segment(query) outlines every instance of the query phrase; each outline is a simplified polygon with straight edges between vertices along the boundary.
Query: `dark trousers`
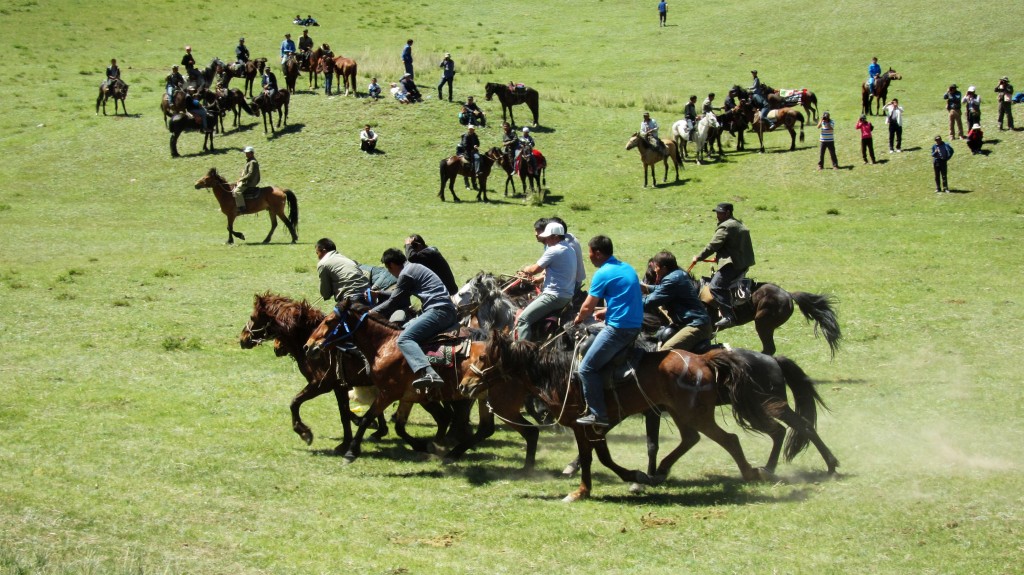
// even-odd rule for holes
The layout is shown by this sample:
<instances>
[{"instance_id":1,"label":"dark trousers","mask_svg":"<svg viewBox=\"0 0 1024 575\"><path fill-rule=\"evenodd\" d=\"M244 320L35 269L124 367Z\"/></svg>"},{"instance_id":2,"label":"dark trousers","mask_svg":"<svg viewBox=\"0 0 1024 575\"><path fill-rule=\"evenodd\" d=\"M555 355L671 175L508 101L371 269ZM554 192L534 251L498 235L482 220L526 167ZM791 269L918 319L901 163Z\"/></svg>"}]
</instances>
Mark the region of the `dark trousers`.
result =
<instances>
[{"instance_id":1,"label":"dark trousers","mask_svg":"<svg viewBox=\"0 0 1024 575\"><path fill-rule=\"evenodd\" d=\"M967 145L970 150L975 154L980 153L982 145L982 140L967 140Z\"/></svg>"},{"instance_id":2,"label":"dark trousers","mask_svg":"<svg viewBox=\"0 0 1024 575\"><path fill-rule=\"evenodd\" d=\"M666 21L667 11L665 12L659 12L659 23L662 27L666 25Z\"/></svg>"},{"instance_id":3,"label":"dark trousers","mask_svg":"<svg viewBox=\"0 0 1024 575\"><path fill-rule=\"evenodd\" d=\"M1012 102L1003 101L999 103L999 109L998 120L1000 129L1003 129L1004 117L1005 115L1009 130L1014 130L1014 125L1012 113Z\"/></svg>"},{"instance_id":4,"label":"dark trousers","mask_svg":"<svg viewBox=\"0 0 1024 575\"><path fill-rule=\"evenodd\" d=\"M871 163L876 163L873 147L873 138L861 138L861 150L864 162L867 163L868 161L868 155L870 152L870 159Z\"/></svg>"},{"instance_id":5,"label":"dark trousers","mask_svg":"<svg viewBox=\"0 0 1024 575\"><path fill-rule=\"evenodd\" d=\"M443 87L446 83L448 86L448 98L451 103L452 99L452 93L453 77L447 77L443 76L440 82L437 87L438 91L438 95L439 99L443 99L442 90Z\"/></svg>"},{"instance_id":6,"label":"dark trousers","mask_svg":"<svg viewBox=\"0 0 1024 575\"><path fill-rule=\"evenodd\" d=\"M709 289L711 294L718 306L722 317L736 320L735 313L733 309L731 296L729 288L730 284L744 273L747 269L737 269L731 264L727 264L718 270L712 278L709 284Z\"/></svg>"},{"instance_id":7,"label":"dark trousers","mask_svg":"<svg viewBox=\"0 0 1024 575\"><path fill-rule=\"evenodd\" d=\"M361 151L372 153L375 151L376 145L376 140L373 141L363 140L361 142Z\"/></svg>"},{"instance_id":8,"label":"dark trousers","mask_svg":"<svg viewBox=\"0 0 1024 575\"><path fill-rule=\"evenodd\" d=\"M933 163L936 191L948 189L947 172L947 160L934 159ZM941 180L941 187L940 184L940 178Z\"/></svg>"},{"instance_id":9,"label":"dark trousers","mask_svg":"<svg viewBox=\"0 0 1024 575\"><path fill-rule=\"evenodd\" d=\"M838 163L836 154L834 141L820 143L818 167L822 169L824 159L825 151L828 150L832 163L833 167L838 167Z\"/></svg>"},{"instance_id":10,"label":"dark trousers","mask_svg":"<svg viewBox=\"0 0 1024 575\"><path fill-rule=\"evenodd\" d=\"M895 141L895 149L901 149L902 145L902 126L892 121L889 125L889 148L891 152L894 148L894 139Z\"/></svg>"},{"instance_id":11,"label":"dark trousers","mask_svg":"<svg viewBox=\"0 0 1024 575\"><path fill-rule=\"evenodd\" d=\"M406 73L410 74L410 76L414 77L413 66L412 62L404 62L404 66L405 70Z\"/></svg>"}]
</instances>

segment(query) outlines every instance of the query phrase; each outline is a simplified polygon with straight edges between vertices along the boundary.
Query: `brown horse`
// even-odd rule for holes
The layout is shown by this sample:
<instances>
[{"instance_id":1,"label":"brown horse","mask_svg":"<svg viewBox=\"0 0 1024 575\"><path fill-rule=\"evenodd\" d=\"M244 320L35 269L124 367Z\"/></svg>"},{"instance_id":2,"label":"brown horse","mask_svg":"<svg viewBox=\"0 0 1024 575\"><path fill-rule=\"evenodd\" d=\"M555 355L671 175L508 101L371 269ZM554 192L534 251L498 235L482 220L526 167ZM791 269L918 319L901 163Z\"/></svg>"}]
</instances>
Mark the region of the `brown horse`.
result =
<instances>
[{"instance_id":1,"label":"brown horse","mask_svg":"<svg viewBox=\"0 0 1024 575\"><path fill-rule=\"evenodd\" d=\"M377 389L376 399L363 419L348 450L343 456L346 462L352 462L360 455L362 438L369 422L395 401L421 403L426 410L437 399L451 403L461 401L461 407L453 409L456 416L455 429L464 429L467 425L472 400L467 400L457 391L456 386L466 368L466 353L453 348L455 359L450 367L434 366L444 380L444 385L436 393L424 394L415 392L412 385L415 375L410 369L396 343L397 337L401 332L401 326L370 312L370 308L347 299L337 305L312 332L304 347L308 356L315 359L342 342L353 344L368 361L370 377ZM494 428L493 419L485 409L480 410L480 425L476 434L462 441L460 453L491 435ZM433 452L432 444L409 437L403 437L416 451ZM396 432L404 427L406 414L400 410L396 415ZM483 349L483 342L462 342L470 349Z\"/></svg>"},{"instance_id":2,"label":"brown horse","mask_svg":"<svg viewBox=\"0 0 1024 575\"><path fill-rule=\"evenodd\" d=\"M269 122L270 132L275 132L272 114L276 110L278 114L277 128L280 128L282 124L282 109L284 125L287 125L287 121L290 97L290 93L286 90L278 90L271 96L266 92L262 92L250 101L256 116L262 115L265 134L267 133L267 127Z\"/></svg>"},{"instance_id":3,"label":"brown horse","mask_svg":"<svg viewBox=\"0 0 1024 575\"><path fill-rule=\"evenodd\" d=\"M767 94L767 101L771 109L778 109L786 107L791 107L791 102L796 103L803 107L808 119L816 122L818 118L817 97L811 90L803 90L798 93L799 97L795 93L792 98L784 98L779 90L774 89L766 85L763 85Z\"/></svg>"},{"instance_id":4,"label":"brown horse","mask_svg":"<svg viewBox=\"0 0 1024 575\"><path fill-rule=\"evenodd\" d=\"M358 97L357 80L357 63L352 59L341 56L334 57L334 66L336 77L336 93L341 93L342 84L344 85L345 95L348 96L350 89L354 96Z\"/></svg>"},{"instance_id":5,"label":"brown horse","mask_svg":"<svg viewBox=\"0 0 1024 575\"><path fill-rule=\"evenodd\" d=\"M516 126L512 110L513 105L526 104L532 113L534 127L538 126L539 108L539 93L534 89L526 86L521 89L511 88L507 85L498 83L487 83L485 87L485 99L490 102L496 94L502 106L503 120L506 121L506 113L511 125Z\"/></svg>"},{"instance_id":6,"label":"brown horse","mask_svg":"<svg viewBox=\"0 0 1024 575\"><path fill-rule=\"evenodd\" d=\"M804 142L804 117L799 111L792 108L784 108L770 111L768 115L775 114L775 125L769 129L767 125L762 124L760 111L755 108L747 100L741 100L736 107L739 113L745 116L750 125L750 130L758 135L761 154L765 152L763 141L763 133L773 131L783 125L791 135L791 144L790 151L794 151L797 135L794 127L798 120L800 124L799 137L800 142Z\"/></svg>"},{"instance_id":7,"label":"brown horse","mask_svg":"<svg viewBox=\"0 0 1024 575\"><path fill-rule=\"evenodd\" d=\"M239 343L243 349L252 349L266 341L273 341L275 353L278 357L289 355L294 359L300 372L307 381L307 385L293 398L290 404L293 431L309 446L313 441L314 433L301 419L300 408L307 401L329 392L335 393L344 435L342 443L335 448L336 453L341 454L348 450L353 436L351 426L353 420L348 393L351 385L371 385L366 375L361 372L362 364L348 355L342 355L342 363L336 366L329 355L317 360L307 358L303 346L311 333L323 320L324 314L304 300L298 301L272 293L254 295L254 303L250 318L240 334ZM387 426L382 415L377 417L378 430L372 436L379 438L387 434Z\"/></svg>"},{"instance_id":8,"label":"brown horse","mask_svg":"<svg viewBox=\"0 0 1024 575\"><path fill-rule=\"evenodd\" d=\"M470 190L471 186L477 190L476 201L487 202L486 187L487 180L495 161L486 154L481 154L479 173L474 173L472 160L464 160L461 156L452 156L441 160L439 167L441 185L438 196L445 202L444 188L447 185L455 203L461 201L454 191L454 183L459 175L463 175L466 189Z\"/></svg>"},{"instance_id":9,"label":"brown horse","mask_svg":"<svg viewBox=\"0 0 1024 575\"><path fill-rule=\"evenodd\" d=\"M896 80L901 80L903 77L891 68L889 70L881 74L875 78L873 89L869 88L868 82L862 83L862 113L866 115L872 113L871 108L871 103L873 97L875 100L875 108L874 115L880 115L880 109L887 101L887 92L890 82Z\"/></svg>"},{"instance_id":10,"label":"brown horse","mask_svg":"<svg viewBox=\"0 0 1024 575\"><path fill-rule=\"evenodd\" d=\"M723 430L715 419L715 407L721 390L733 391L749 385L745 363L719 350L714 350L702 356L679 351L645 353L635 370L634 378L618 385L611 393L608 403L610 420L616 423L629 416L655 408L668 413L680 430L680 444L661 461L653 478L638 470L629 470L613 462L604 435L591 426L579 426L575 419L587 411L578 381L572 374L573 353L557 346L539 347L530 342L513 342L509 336L493 331L486 347L472 347L468 370L459 385L464 394L472 396L489 387L491 397L503 397L512 406L531 394L539 397L558 418L559 423L572 429L576 440L582 473L580 486L563 500L574 501L589 497L592 491L591 465L594 449L601 462L624 481L652 485L661 483L674 463L698 442L702 433L723 447L735 460L744 479L750 482L766 477L750 465L736 436ZM737 393L732 406L734 415L745 428L763 426L770 417L765 408L752 394ZM497 413L523 428L523 418L515 418L519 408Z\"/></svg>"},{"instance_id":11,"label":"brown horse","mask_svg":"<svg viewBox=\"0 0 1024 575\"><path fill-rule=\"evenodd\" d=\"M244 75L245 81L243 91L248 97L252 98L252 92L256 77L262 75L267 62L267 58L258 58L256 59L247 61L245 64Z\"/></svg>"},{"instance_id":12,"label":"brown horse","mask_svg":"<svg viewBox=\"0 0 1024 575\"><path fill-rule=\"evenodd\" d=\"M271 228L263 243L269 243L276 228L278 217L284 222L292 237L292 243L296 243L299 218L297 199L291 190L274 187L260 187L258 197L245 200L247 214L255 214L266 209L270 213ZM244 241L245 237L242 233L233 231L233 224L238 214L234 199L231 193L233 186L217 173L216 168L211 168L206 175L196 182L195 189L210 188L227 219L228 239L227 244L233 244L235 237ZM289 206L289 214L285 215L285 204Z\"/></svg>"},{"instance_id":13,"label":"brown horse","mask_svg":"<svg viewBox=\"0 0 1024 575\"><path fill-rule=\"evenodd\" d=\"M648 178L648 166L650 170L652 187L657 187L656 176L656 164L660 162L664 165L663 183L667 183L667 164L670 157L674 165L676 173L676 181L679 181L679 167L682 163L675 143L669 139L661 139L666 148L666 152L662 153L656 149L643 137L638 133L634 133L627 143L625 150L637 148L640 154L644 170L644 187L647 188Z\"/></svg>"},{"instance_id":14,"label":"brown horse","mask_svg":"<svg viewBox=\"0 0 1024 575\"><path fill-rule=\"evenodd\" d=\"M319 74L321 71L321 60L323 53L322 49L319 47L310 52L308 57L301 61L301 69L308 72L308 89L314 90L319 88Z\"/></svg>"},{"instance_id":15,"label":"brown horse","mask_svg":"<svg viewBox=\"0 0 1024 575\"><path fill-rule=\"evenodd\" d=\"M106 115L106 103L108 99L113 99L115 107L115 116L117 115L118 103L119 101L123 112L127 116L125 101L128 94L129 86L119 78L109 82L100 83L99 94L96 103L96 113L98 114L102 104L103 115Z\"/></svg>"},{"instance_id":16,"label":"brown horse","mask_svg":"<svg viewBox=\"0 0 1024 575\"><path fill-rule=\"evenodd\" d=\"M184 113L187 94L184 90L175 90L173 98L168 96L166 92L162 94L160 106L166 126L169 118L173 117L174 115Z\"/></svg>"}]
</instances>

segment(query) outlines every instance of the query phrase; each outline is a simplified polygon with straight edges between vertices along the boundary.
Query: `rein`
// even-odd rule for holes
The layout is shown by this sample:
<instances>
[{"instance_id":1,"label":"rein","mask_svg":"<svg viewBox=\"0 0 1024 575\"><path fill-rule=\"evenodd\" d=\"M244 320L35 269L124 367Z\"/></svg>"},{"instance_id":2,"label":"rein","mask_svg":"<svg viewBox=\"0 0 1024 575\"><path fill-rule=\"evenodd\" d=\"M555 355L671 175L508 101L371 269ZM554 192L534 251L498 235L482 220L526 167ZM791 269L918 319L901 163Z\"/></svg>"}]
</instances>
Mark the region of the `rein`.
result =
<instances>
[{"instance_id":1,"label":"rein","mask_svg":"<svg viewBox=\"0 0 1024 575\"><path fill-rule=\"evenodd\" d=\"M320 343L321 347L334 343L347 340L353 338L355 331L361 327L367 319L369 312L365 312L359 319L355 327L351 329L348 325L347 319L343 318L340 322ZM336 306L333 311L339 316L343 316L341 310ZM340 331L344 327L344 334Z\"/></svg>"},{"instance_id":2,"label":"rein","mask_svg":"<svg viewBox=\"0 0 1024 575\"><path fill-rule=\"evenodd\" d=\"M257 329L254 329L254 323L251 319L246 325L244 329L249 333L256 345L261 345L265 340L269 338L269 334L267 332L270 326L269 324Z\"/></svg>"}]
</instances>

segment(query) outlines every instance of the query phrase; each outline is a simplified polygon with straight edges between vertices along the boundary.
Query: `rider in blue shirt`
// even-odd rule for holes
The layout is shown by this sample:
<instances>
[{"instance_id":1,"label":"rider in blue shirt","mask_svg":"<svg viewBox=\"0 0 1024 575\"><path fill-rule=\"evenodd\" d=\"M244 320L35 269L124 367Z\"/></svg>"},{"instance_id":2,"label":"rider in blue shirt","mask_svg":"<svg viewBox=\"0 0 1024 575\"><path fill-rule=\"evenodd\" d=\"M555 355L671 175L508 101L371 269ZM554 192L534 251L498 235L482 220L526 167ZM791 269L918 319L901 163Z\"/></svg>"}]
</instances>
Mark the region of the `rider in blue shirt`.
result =
<instances>
[{"instance_id":1,"label":"rider in blue shirt","mask_svg":"<svg viewBox=\"0 0 1024 575\"><path fill-rule=\"evenodd\" d=\"M872 63L868 66L868 72L869 76L868 83L869 90L873 91L874 87L875 78L879 76L882 71L881 67L878 63L877 57L872 57Z\"/></svg>"},{"instance_id":2,"label":"rider in blue shirt","mask_svg":"<svg viewBox=\"0 0 1024 575\"><path fill-rule=\"evenodd\" d=\"M283 65L286 61L288 57L292 54L296 52L296 46L289 33L285 35L285 40L281 44L280 52L281 56L281 64Z\"/></svg>"}]
</instances>

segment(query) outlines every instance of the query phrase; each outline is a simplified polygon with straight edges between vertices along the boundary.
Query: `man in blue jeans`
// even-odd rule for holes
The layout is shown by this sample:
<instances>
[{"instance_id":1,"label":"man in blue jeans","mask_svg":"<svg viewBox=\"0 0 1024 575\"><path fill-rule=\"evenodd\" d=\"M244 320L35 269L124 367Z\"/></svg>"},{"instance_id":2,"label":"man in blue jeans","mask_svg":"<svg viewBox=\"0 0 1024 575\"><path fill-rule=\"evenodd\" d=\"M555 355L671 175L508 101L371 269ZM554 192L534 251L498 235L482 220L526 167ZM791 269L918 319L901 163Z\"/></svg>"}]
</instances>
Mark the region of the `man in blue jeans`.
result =
<instances>
[{"instance_id":1,"label":"man in blue jeans","mask_svg":"<svg viewBox=\"0 0 1024 575\"><path fill-rule=\"evenodd\" d=\"M578 370L589 412L576 420L576 424L606 427L610 424L604 396L602 369L620 350L632 344L639 333L643 319L642 291L638 277L633 267L614 258L612 239L599 234L588 242L590 261L597 269L592 279L588 296L574 320L574 325L580 324L593 314L596 320L604 320L606 324L580 363ZM597 304L603 298L606 308L595 311Z\"/></svg>"},{"instance_id":2,"label":"man in blue jeans","mask_svg":"<svg viewBox=\"0 0 1024 575\"><path fill-rule=\"evenodd\" d=\"M398 279L395 289L386 301L370 311L387 317L393 307L402 307L411 295L421 300L421 314L406 325L397 339L397 345L416 378L411 384L419 391L440 388L443 384L442 378L434 371L420 345L453 325L457 318L456 309L441 279L426 267L420 264L408 263L402 251L393 248L385 251L380 261L388 271Z\"/></svg>"}]
</instances>

